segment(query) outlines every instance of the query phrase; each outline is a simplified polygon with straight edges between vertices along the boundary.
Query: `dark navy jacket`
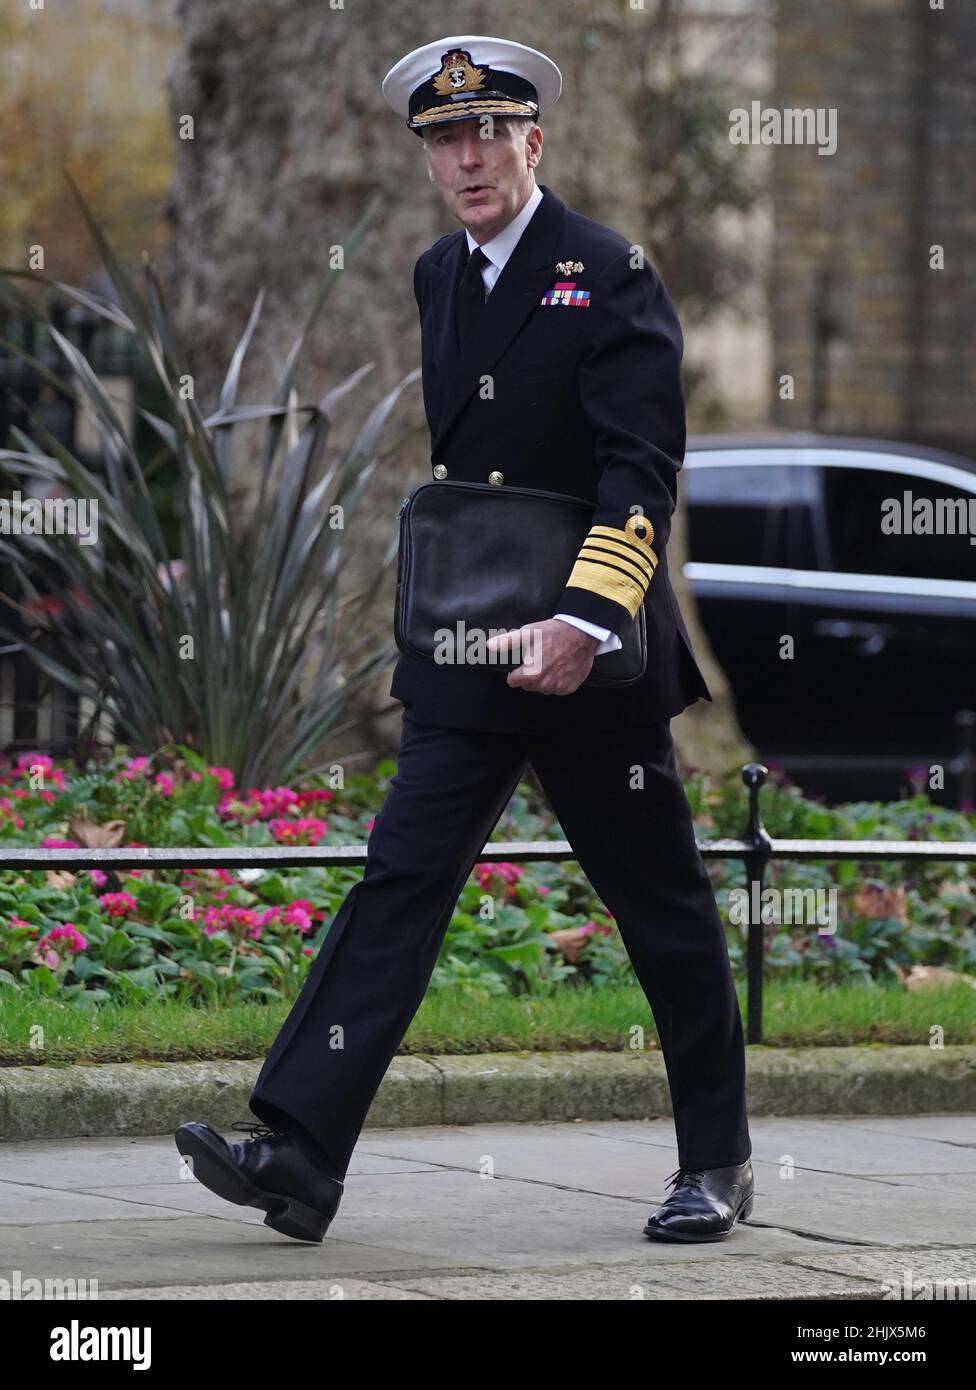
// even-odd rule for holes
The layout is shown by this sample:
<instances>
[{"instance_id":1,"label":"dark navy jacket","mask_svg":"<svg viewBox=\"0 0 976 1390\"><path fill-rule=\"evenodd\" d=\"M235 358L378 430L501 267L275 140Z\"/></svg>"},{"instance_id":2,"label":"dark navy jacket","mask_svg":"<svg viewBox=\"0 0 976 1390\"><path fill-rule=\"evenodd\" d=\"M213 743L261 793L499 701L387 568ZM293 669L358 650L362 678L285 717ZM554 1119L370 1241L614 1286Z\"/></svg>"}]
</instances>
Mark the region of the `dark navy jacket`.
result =
<instances>
[{"instance_id":1,"label":"dark navy jacket","mask_svg":"<svg viewBox=\"0 0 976 1390\"><path fill-rule=\"evenodd\" d=\"M438 664L402 654L393 674L391 696L410 705L421 722L488 730L581 734L588 727L625 727L671 717L710 692L699 669L668 575L666 547L685 447L685 414L680 372L683 338L675 310L657 273L621 235L567 207L546 185L540 185L543 197L486 301L477 331L459 354L454 328L455 291L468 253L463 227L439 240L416 262L414 285L421 320L423 395L431 437L432 477L486 483L494 471L509 485L570 494L596 505L590 537L553 612L566 612L620 633L642 602L648 637L648 667L642 679L626 688L582 687L568 697L510 688L500 670ZM588 306L540 303L559 282L590 293ZM557 271L559 262L583 263L582 272ZM492 396L480 389L486 375L493 381ZM637 510L650 522L650 542L640 521Z\"/></svg>"}]
</instances>

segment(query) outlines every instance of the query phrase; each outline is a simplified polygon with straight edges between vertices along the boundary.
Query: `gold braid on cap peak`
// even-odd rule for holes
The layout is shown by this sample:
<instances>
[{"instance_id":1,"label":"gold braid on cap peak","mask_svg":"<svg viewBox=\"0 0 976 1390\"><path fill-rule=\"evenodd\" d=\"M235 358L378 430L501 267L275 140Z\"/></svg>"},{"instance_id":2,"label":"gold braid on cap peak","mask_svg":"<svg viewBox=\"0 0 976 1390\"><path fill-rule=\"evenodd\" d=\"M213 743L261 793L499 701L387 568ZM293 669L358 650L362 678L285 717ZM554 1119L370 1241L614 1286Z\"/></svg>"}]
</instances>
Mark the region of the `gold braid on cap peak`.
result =
<instances>
[{"instance_id":1,"label":"gold braid on cap peak","mask_svg":"<svg viewBox=\"0 0 976 1390\"><path fill-rule=\"evenodd\" d=\"M467 116L486 114L502 116L507 115L532 115L533 108L527 103L514 100L502 101L496 98L479 99L474 98L468 101L454 103L449 106L438 106L418 113L413 119L415 126L436 124L440 122L457 120Z\"/></svg>"},{"instance_id":2,"label":"gold braid on cap peak","mask_svg":"<svg viewBox=\"0 0 976 1390\"><path fill-rule=\"evenodd\" d=\"M567 587L579 587L617 602L626 608L631 618L635 617L656 569L658 559L650 543L653 538L653 528L648 518L642 515L633 515L623 529L601 525L591 527L567 582Z\"/></svg>"}]
</instances>

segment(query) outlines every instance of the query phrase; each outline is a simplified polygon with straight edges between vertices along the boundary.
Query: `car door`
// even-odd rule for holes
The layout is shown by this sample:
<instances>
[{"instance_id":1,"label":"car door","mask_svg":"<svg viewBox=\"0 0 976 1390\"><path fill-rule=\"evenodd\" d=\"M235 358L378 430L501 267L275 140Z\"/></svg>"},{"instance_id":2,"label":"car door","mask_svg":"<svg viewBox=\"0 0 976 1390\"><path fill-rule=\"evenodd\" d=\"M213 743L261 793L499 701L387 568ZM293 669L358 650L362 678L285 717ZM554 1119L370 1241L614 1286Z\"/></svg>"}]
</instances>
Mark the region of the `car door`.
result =
<instances>
[{"instance_id":1,"label":"car door","mask_svg":"<svg viewBox=\"0 0 976 1390\"><path fill-rule=\"evenodd\" d=\"M790 583L796 647L793 707L798 725L807 730L810 754L850 773L847 795L878 795L876 772L888 771L889 795L897 795L910 768L949 764L958 746L957 713L976 708L976 534L927 534L912 528L912 506L921 499L953 516L976 515L976 474L931 460L882 453L797 450L793 491L806 495L809 506L793 511L791 538L793 561ZM898 510L910 519L897 530Z\"/></svg>"}]
</instances>

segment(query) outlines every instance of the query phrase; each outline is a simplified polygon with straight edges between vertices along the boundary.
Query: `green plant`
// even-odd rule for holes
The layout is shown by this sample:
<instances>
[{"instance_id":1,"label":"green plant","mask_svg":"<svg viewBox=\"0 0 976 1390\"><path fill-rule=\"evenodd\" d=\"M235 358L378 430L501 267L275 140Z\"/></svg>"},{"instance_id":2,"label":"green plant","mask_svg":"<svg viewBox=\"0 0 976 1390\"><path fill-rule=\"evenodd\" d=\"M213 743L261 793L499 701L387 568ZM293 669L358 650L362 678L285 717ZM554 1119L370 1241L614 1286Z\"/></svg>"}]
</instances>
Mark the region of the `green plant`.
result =
<instances>
[{"instance_id":1,"label":"green plant","mask_svg":"<svg viewBox=\"0 0 976 1390\"><path fill-rule=\"evenodd\" d=\"M372 364L359 368L312 406L297 403L295 380L303 344L341 270L330 269L279 374L271 405L238 405L241 371L261 312L261 290L225 375L216 413L205 419L192 393L187 348L180 339L148 258L144 258L144 292L137 290L71 179L67 178L118 295L118 306L36 272L0 271L0 289L8 304L45 322L77 384L73 387L14 342L0 339L56 391L69 395L92 418L102 442L103 464L98 473L85 466L31 413L31 433L10 431L20 449L0 448L0 466L17 480L41 477L50 495L97 504L98 544L85 544L74 533L21 535L16 545L0 541L0 554L12 563L22 594L4 601L31 620L37 639L0 628L48 674L93 702L93 719L108 713L121 739L143 753L176 739L235 773L240 783L284 781L300 767L393 652L365 633L364 618L395 553L393 539L373 578L356 593L343 592L349 521L380 458L380 436L402 391L420 374L414 370L372 408L350 446L325 460L334 407L354 392ZM160 456L176 462L177 547L167 544L135 445L106 388L82 353L13 282L19 277L58 290L130 334L159 379L167 405L166 418L140 410L161 440ZM235 448L235 425L264 425L251 504L232 502L231 482L239 484L254 452ZM373 202L348 241L357 244L375 206Z\"/></svg>"}]
</instances>

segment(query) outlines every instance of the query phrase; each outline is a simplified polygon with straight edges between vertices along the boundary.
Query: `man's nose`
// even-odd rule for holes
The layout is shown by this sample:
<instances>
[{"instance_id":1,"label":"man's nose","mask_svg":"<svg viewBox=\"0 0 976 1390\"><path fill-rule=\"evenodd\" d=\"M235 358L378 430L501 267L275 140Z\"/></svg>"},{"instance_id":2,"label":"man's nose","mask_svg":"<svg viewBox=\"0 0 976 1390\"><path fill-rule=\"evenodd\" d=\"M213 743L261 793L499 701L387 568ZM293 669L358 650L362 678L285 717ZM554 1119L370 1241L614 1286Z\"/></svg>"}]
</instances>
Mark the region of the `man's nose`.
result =
<instances>
[{"instance_id":1,"label":"man's nose","mask_svg":"<svg viewBox=\"0 0 976 1390\"><path fill-rule=\"evenodd\" d=\"M478 166L483 160L483 143L479 136L469 134L464 138L459 161L463 166Z\"/></svg>"}]
</instances>

